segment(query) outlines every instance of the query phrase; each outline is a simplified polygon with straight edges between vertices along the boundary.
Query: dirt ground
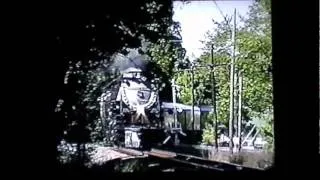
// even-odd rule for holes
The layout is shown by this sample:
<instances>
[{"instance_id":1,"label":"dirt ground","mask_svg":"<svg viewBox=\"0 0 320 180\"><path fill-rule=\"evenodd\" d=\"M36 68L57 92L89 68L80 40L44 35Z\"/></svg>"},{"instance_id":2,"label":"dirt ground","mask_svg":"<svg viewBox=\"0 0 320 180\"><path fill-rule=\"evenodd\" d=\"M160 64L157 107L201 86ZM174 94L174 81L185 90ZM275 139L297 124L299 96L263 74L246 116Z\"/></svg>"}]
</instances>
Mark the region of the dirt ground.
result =
<instances>
[{"instance_id":1,"label":"dirt ground","mask_svg":"<svg viewBox=\"0 0 320 180\"><path fill-rule=\"evenodd\" d=\"M229 152L221 151L217 152L213 151L209 151L208 154L208 158L214 160L223 162L234 163L249 167L258 168L264 169L272 166L273 162L273 153L269 152L260 151L256 152L245 152L235 153L231 156Z\"/></svg>"}]
</instances>

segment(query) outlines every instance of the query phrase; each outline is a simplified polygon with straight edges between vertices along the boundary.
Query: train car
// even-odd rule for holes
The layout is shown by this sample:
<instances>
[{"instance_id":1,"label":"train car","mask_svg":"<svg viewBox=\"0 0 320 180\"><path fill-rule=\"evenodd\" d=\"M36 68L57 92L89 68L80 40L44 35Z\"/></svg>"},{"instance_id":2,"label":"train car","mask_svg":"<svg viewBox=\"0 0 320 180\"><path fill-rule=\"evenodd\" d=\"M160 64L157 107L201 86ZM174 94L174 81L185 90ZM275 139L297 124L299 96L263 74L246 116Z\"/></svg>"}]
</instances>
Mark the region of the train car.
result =
<instances>
[{"instance_id":1,"label":"train car","mask_svg":"<svg viewBox=\"0 0 320 180\"><path fill-rule=\"evenodd\" d=\"M198 106L194 106L194 120L192 121L191 115L192 107L193 106L179 103L166 102L162 102L161 105L161 109L162 113L161 114L164 118L166 123L173 123L176 117L178 123L181 127L183 131L186 136L179 136L179 139L181 143L186 144L197 144L201 143L202 139L203 128L205 127L205 122L209 122L209 114L212 110L211 106L204 105ZM175 118L174 112L174 108L178 109L176 110L177 114Z\"/></svg>"}]
</instances>

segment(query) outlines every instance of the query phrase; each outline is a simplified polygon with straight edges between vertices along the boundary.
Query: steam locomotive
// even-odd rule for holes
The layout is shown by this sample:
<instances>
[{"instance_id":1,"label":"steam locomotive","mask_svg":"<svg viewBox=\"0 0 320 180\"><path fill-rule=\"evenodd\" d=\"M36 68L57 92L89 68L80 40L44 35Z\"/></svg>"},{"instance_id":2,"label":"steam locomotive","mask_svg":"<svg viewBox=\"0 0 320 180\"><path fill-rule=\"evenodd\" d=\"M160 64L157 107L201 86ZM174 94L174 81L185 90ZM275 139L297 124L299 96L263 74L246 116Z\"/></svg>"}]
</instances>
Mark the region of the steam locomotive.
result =
<instances>
[{"instance_id":1,"label":"steam locomotive","mask_svg":"<svg viewBox=\"0 0 320 180\"><path fill-rule=\"evenodd\" d=\"M141 56L136 56L136 58L127 60L117 64L121 64L119 78L113 82L107 90L103 92L100 98L100 114L104 132L107 142L117 146L123 146L127 148L132 148L145 149L149 148L154 144L164 144L177 143L178 138L178 134L183 134L181 127L178 122L174 127L171 122L166 122L165 118L161 115L161 104L159 96L159 83L156 79L148 80L143 72L144 70Z\"/></svg>"}]
</instances>

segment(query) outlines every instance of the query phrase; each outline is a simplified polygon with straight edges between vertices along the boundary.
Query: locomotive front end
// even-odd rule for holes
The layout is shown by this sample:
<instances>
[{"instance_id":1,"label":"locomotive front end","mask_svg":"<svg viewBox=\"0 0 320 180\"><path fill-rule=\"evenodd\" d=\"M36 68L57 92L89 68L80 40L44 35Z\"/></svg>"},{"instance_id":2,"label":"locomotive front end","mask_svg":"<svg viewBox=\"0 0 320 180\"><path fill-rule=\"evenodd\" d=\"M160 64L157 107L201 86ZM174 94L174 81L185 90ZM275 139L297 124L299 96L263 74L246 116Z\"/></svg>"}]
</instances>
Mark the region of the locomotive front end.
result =
<instances>
[{"instance_id":1,"label":"locomotive front end","mask_svg":"<svg viewBox=\"0 0 320 180\"><path fill-rule=\"evenodd\" d=\"M125 65L122 61L120 71L120 76L119 80L114 82L115 83L102 94L100 105L101 118L103 122L104 130L106 137L108 143L119 146L124 146L130 148L142 148L149 141L144 137L149 133L154 134L153 137L157 136L159 131L164 126L160 118L160 105L157 84L153 81L148 80L143 74L143 63L141 63L141 58L136 58L127 60Z\"/></svg>"}]
</instances>

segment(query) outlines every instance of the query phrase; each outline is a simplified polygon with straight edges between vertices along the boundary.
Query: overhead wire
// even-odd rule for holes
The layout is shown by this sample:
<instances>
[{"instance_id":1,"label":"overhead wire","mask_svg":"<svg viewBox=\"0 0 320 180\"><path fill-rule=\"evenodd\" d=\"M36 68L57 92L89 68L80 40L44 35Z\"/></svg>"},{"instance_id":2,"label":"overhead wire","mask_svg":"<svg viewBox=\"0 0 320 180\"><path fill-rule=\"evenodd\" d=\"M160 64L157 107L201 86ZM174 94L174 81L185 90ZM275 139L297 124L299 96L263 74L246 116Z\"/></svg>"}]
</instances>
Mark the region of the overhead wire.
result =
<instances>
[{"instance_id":1,"label":"overhead wire","mask_svg":"<svg viewBox=\"0 0 320 180\"><path fill-rule=\"evenodd\" d=\"M217 3L216 0L213 0L214 3L220 14L224 19L231 31L232 29L232 28L228 22L228 20L226 16L225 16L220 8Z\"/></svg>"}]
</instances>

